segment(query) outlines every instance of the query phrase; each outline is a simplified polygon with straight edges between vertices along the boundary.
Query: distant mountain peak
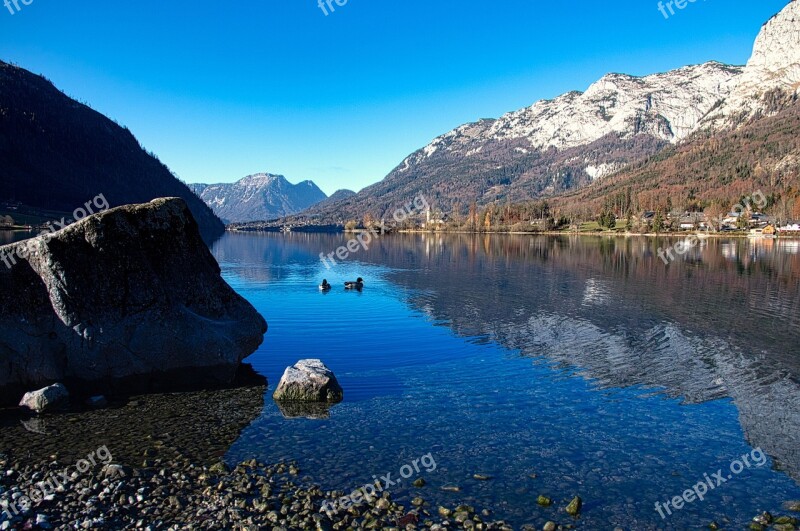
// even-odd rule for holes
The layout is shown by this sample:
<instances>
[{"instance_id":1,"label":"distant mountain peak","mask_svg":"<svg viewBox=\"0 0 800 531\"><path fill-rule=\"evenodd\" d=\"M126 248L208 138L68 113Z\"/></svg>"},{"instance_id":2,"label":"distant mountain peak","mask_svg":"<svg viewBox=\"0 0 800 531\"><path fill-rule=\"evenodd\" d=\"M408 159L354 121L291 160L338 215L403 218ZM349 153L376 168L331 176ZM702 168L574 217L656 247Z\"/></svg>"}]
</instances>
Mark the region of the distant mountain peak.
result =
<instances>
[{"instance_id":1,"label":"distant mountain peak","mask_svg":"<svg viewBox=\"0 0 800 531\"><path fill-rule=\"evenodd\" d=\"M326 196L311 179L295 184L290 183L284 176L265 172L249 175L233 183L207 184L196 184L190 185L194 192L210 206L218 216L228 223L236 223L269 220L296 214L326 199Z\"/></svg>"}]
</instances>

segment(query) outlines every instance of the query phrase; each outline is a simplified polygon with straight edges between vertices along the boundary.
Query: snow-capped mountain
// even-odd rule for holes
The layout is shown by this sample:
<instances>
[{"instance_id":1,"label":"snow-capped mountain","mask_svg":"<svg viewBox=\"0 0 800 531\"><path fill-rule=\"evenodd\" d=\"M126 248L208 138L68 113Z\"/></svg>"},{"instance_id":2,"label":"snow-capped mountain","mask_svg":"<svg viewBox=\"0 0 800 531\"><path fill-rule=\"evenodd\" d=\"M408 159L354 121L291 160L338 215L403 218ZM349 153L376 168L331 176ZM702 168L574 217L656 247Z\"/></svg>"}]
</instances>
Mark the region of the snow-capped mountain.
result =
<instances>
[{"instance_id":1,"label":"snow-capped mountain","mask_svg":"<svg viewBox=\"0 0 800 531\"><path fill-rule=\"evenodd\" d=\"M269 220L297 213L328 198L310 179L296 184L291 184L284 176L261 173L246 177L234 183L211 184L189 184L190 188L211 207L216 214L227 223Z\"/></svg>"},{"instance_id":2,"label":"snow-capped mountain","mask_svg":"<svg viewBox=\"0 0 800 531\"><path fill-rule=\"evenodd\" d=\"M592 85L584 92L571 92L552 100L539 101L527 108L507 114L496 120L486 120L462 126L437 138L427 146L404 161L404 165L416 163L431 156L439 149L461 150L464 156L471 156L481 149L473 144L485 140L508 140L523 139L528 142L526 148L543 150L552 147L564 149L587 145L609 134L627 138L637 134L647 134L668 142L680 141L694 131L701 119L720 101L728 97L742 72L742 68L710 62L702 65L685 67L674 71L642 77L619 74L608 74Z\"/></svg>"},{"instance_id":3,"label":"snow-capped mountain","mask_svg":"<svg viewBox=\"0 0 800 531\"><path fill-rule=\"evenodd\" d=\"M380 218L421 192L445 212L458 207L463 214L466 204L499 201L517 202L565 193L601 181L609 175L644 162L671 145L693 140L698 131L713 134L745 125L755 119L775 114L795 102L800 81L800 0L794 0L763 26L755 43L753 53L745 68L712 62L641 77L610 73L591 85L585 92L570 92L551 100L544 100L496 119L486 119L456 127L405 158L384 180L361 191L356 197L310 209L307 215L331 219L334 215L357 218L368 212Z\"/></svg>"}]
</instances>

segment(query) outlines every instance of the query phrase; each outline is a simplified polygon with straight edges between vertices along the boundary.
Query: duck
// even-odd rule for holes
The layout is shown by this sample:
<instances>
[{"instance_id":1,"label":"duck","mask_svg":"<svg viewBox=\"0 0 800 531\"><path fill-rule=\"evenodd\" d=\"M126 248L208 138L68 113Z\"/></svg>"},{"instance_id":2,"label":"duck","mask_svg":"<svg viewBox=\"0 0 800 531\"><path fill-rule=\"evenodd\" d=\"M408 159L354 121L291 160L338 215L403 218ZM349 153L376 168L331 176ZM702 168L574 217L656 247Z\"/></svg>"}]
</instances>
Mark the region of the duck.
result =
<instances>
[{"instance_id":1,"label":"duck","mask_svg":"<svg viewBox=\"0 0 800 531\"><path fill-rule=\"evenodd\" d=\"M363 287L363 280L360 276L355 282L351 281L345 282L345 289L354 289L361 290Z\"/></svg>"},{"instance_id":2,"label":"duck","mask_svg":"<svg viewBox=\"0 0 800 531\"><path fill-rule=\"evenodd\" d=\"M332 289L332 285L328 283L327 279L323 279L322 283L319 286L319 290L322 291L328 291Z\"/></svg>"}]
</instances>

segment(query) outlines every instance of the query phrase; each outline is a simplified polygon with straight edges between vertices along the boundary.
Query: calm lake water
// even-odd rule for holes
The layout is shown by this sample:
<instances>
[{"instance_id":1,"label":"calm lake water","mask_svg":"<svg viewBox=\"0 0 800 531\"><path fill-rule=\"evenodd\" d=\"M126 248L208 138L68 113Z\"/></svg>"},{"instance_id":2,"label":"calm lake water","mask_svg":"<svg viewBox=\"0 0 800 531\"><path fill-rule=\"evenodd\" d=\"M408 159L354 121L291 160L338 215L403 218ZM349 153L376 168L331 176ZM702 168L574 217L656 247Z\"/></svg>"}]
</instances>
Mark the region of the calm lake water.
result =
<instances>
[{"instance_id":1,"label":"calm lake water","mask_svg":"<svg viewBox=\"0 0 800 531\"><path fill-rule=\"evenodd\" d=\"M229 234L212 246L227 281L265 316L270 326L264 345L247 361L271 383L262 414L246 427L225 456L231 463L254 457L267 461L297 459L305 472L326 487L349 492L390 472L396 481L402 466L430 453L438 465L389 489L401 502L420 495L433 505L466 501L519 525L570 521L562 509L575 494L585 501L579 527L590 529L700 529L715 520L726 527L740 528L761 511L781 512L781 503L800 498L800 392L800 242L711 239L667 267L654 253L670 241L633 238L440 235L391 235L327 271L318 258L347 242L346 235L289 234ZM302 412L282 412L269 397L285 367L303 358L321 358L335 372L345 390L345 401L330 410L328 419L287 418ZM655 508L721 469L726 482L663 520ZM768 457L767 464L731 474L731 463L759 447ZM342 283L360 276L366 280L363 292L345 292ZM551 509L536 506L540 493L555 500ZM316 287L326 277L336 288L325 295ZM422 490L409 485L418 476L428 481ZM440 490L445 485L459 485L459 494ZM473 474L491 475L491 481L475 481Z\"/></svg>"},{"instance_id":2,"label":"calm lake water","mask_svg":"<svg viewBox=\"0 0 800 531\"><path fill-rule=\"evenodd\" d=\"M270 328L263 345L247 361L269 381L269 388L251 387L219 392L156 395L106 409L29 419L15 414L0 418L0 448L38 460L56 453L69 462L106 443L118 461L139 466L145 454L203 464L222 457L232 464L254 457L263 461L298 460L302 471L325 488L350 492L383 475L398 481L402 467L429 454L437 465L389 488L394 498L406 504L419 495L433 505L466 502L519 526L571 521L562 509L577 494L586 503L577 526L583 529L701 529L714 520L729 529L741 529L762 510L780 514L782 503L800 498L800 241L711 239L667 267L655 254L672 241L635 238L439 235L388 235L328 271L318 259L348 241L345 235L289 234L228 234L212 246L226 280L267 318ZM303 358L322 358L345 388L345 401L328 411L281 411L270 397L285 367ZM724 483L662 519L654 505L671 499L721 470ZM360 276L366 280L363 292L345 292L342 283ZM733 475L730 467L745 454L752 466ZM316 287L326 277L336 288L321 294ZM536 506L539 494L554 499L552 508ZM763 467L754 466L757 447L768 457ZM428 482L421 490L410 485L419 476ZM0 239L19 239L25 235L5 233ZM459 493L442 491L442 486L459 486ZM493 477L488 481L475 480L475 473Z\"/></svg>"}]
</instances>

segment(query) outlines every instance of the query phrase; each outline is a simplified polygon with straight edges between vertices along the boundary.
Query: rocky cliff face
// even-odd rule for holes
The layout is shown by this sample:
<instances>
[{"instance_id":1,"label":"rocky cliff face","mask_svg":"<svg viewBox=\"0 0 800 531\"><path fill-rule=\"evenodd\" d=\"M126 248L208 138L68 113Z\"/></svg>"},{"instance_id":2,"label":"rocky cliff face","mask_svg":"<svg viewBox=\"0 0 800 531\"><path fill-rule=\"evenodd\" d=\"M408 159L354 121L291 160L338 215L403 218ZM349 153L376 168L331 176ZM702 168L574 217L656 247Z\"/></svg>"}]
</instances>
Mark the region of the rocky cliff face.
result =
<instances>
[{"instance_id":1,"label":"rocky cliff face","mask_svg":"<svg viewBox=\"0 0 800 531\"><path fill-rule=\"evenodd\" d=\"M715 104L730 95L742 68L711 62L701 65L685 67L674 71L642 77L619 74L608 74L593 84L584 92L570 92L555 99L540 101L527 108L507 114L497 120L487 120L460 127L436 139L421 151L404 161L404 165L421 161L441 149L465 149L465 156L480 149L480 141L489 139L498 140L525 139L529 149L566 149L590 144L612 133L627 138L637 134L647 134L669 142L676 142L686 137Z\"/></svg>"},{"instance_id":2,"label":"rocky cliff face","mask_svg":"<svg viewBox=\"0 0 800 531\"><path fill-rule=\"evenodd\" d=\"M18 401L20 389L35 388L54 381L63 381L73 389L109 392L121 380L140 376L147 384L196 377L222 382L232 378L241 361L260 345L268 325L255 309L222 280L219 267L202 240L196 223L182 199L157 199L147 204L120 207L89 217L61 231L0 248L0 257L11 266L0 265L0 399Z\"/></svg>"},{"instance_id":3,"label":"rocky cliff face","mask_svg":"<svg viewBox=\"0 0 800 531\"><path fill-rule=\"evenodd\" d=\"M800 87L800 1L794 0L763 26L755 42L752 55L727 100L705 120L704 125L713 129L719 129L738 125L755 116L774 114L778 109L773 98L765 98L769 93L778 90L789 96L795 95Z\"/></svg>"}]
</instances>

